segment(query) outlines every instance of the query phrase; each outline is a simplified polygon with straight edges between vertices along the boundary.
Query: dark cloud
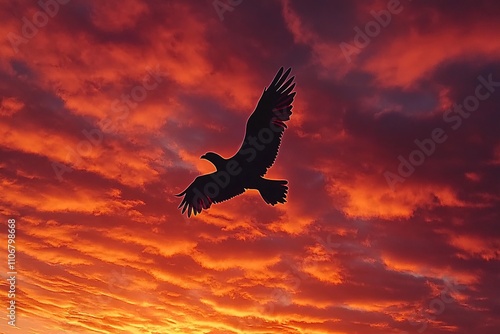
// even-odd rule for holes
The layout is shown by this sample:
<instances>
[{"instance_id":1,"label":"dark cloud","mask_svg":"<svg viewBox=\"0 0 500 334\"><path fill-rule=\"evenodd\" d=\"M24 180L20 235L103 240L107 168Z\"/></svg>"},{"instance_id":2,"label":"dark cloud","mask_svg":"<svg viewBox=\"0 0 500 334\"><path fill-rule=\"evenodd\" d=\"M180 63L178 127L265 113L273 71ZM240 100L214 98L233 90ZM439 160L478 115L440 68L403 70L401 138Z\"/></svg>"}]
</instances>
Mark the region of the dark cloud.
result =
<instances>
[{"instance_id":1,"label":"dark cloud","mask_svg":"<svg viewBox=\"0 0 500 334\"><path fill-rule=\"evenodd\" d=\"M244 1L225 12L221 22L211 0L187 4L177 1L114 1L107 2L71 0L15 53L7 39L2 48L6 56L0 62L1 114L0 119L0 177L2 184L0 211L18 220L19 264L23 280L17 298L31 322L18 323L31 332L86 331L116 332L201 331L209 333L262 332L276 333L309 332L384 333L400 331L418 332L415 317L427 323L425 333L497 333L498 297L500 153L498 111L500 86L454 129L443 117L449 108L475 93L479 76L500 82L499 45L497 36L499 4L495 1L403 1L403 10L348 62L338 44L354 41L356 25L363 29L372 18L370 11L385 9L387 2L303 1ZM289 180L288 203L268 207L254 190L215 206L192 219L185 218L178 212L179 193L197 176L213 167L198 158L209 150L231 157L243 140L245 124L263 90L280 66L292 66L297 84L293 115L269 178ZM387 171L397 174L400 155L406 158L419 147L413 141L428 139L435 128L442 128L448 138L403 181L391 188L383 174ZM125 114L119 114L113 104L140 85L151 67L162 71L162 81ZM32 2L2 4L3 34L22 31L22 16L30 18L41 8ZM81 132L100 129L101 120L111 117L115 127L87 152L71 156L88 138ZM59 181L52 165L54 161L72 168ZM444 311L433 316L431 307L442 301ZM442 293L450 282L458 287L452 294Z\"/></svg>"}]
</instances>

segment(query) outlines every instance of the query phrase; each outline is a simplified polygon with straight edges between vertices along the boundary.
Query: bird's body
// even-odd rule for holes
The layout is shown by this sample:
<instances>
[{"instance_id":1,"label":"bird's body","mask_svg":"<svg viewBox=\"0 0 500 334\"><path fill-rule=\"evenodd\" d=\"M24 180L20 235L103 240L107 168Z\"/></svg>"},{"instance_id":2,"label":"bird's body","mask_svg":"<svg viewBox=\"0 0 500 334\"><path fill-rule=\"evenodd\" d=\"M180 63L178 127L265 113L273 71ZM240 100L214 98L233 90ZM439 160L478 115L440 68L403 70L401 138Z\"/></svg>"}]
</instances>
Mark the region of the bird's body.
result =
<instances>
[{"instance_id":1,"label":"bird's body","mask_svg":"<svg viewBox=\"0 0 500 334\"><path fill-rule=\"evenodd\" d=\"M282 136L286 126L284 122L290 119L292 104L295 92L291 93L296 84L292 84L294 77L284 83L292 69L288 69L284 74L281 67L268 89L265 89L255 110L249 118L247 122L245 137L239 151L232 157L227 160L216 153L208 152L200 158L208 160L217 168L215 172L197 177L186 190L175 196L185 196L178 208L182 207L182 214L187 210L188 217L193 211L194 215L210 207L212 203L222 202L242 193L247 189L257 189L267 204L286 203L287 180L271 180L263 178L267 171L273 164L276 159Z\"/></svg>"}]
</instances>

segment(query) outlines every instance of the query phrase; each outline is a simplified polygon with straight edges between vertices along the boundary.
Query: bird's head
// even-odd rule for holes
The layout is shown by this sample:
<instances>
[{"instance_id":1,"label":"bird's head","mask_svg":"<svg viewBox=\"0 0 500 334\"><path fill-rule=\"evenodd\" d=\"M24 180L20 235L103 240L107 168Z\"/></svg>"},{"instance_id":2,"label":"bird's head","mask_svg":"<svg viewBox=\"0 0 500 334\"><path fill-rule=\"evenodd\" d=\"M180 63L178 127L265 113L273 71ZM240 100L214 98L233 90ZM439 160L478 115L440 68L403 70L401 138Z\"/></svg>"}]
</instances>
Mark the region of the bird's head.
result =
<instances>
[{"instance_id":1,"label":"bird's head","mask_svg":"<svg viewBox=\"0 0 500 334\"><path fill-rule=\"evenodd\" d=\"M201 156L200 159L204 159L210 161L217 169L222 168L226 160L216 153L212 152L207 152L207 153Z\"/></svg>"}]
</instances>

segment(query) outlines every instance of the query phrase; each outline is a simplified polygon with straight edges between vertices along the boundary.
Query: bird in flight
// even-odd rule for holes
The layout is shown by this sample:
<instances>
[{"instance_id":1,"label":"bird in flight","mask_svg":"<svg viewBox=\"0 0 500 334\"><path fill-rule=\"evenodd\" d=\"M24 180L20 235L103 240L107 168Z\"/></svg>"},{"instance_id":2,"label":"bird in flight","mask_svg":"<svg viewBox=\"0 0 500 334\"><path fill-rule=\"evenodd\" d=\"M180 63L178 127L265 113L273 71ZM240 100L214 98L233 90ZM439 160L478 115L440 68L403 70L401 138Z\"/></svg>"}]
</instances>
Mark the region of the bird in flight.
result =
<instances>
[{"instance_id":1,"label":"bird in flight","mask_svg":"<svg viewBox=\"0 0 500 334\"><path fill-rule=\"evenodd\" d=\"M287 127L285 121L290 120L293 99L296 93L291 91L295 88L294 77L286 81L291 71L291 67L286 71L281 67L269 87L265 89L254 111L247 120L245 137L241 146L237 153L229 159L225 159L218 154L213 152L207 153L200 157L209 161L217 168L215 172L199 176L182 192L176 196L184 196L178 208L182 208L182 215L187 209L187 216L195 215L210 207L212 203L219 203L241 194L247 189L257 189L267 204L273 205L286 202L286 196L288 189L286 180L271 180L263 177L275 161L284 131Z\"/></svg>"}]
</instances>

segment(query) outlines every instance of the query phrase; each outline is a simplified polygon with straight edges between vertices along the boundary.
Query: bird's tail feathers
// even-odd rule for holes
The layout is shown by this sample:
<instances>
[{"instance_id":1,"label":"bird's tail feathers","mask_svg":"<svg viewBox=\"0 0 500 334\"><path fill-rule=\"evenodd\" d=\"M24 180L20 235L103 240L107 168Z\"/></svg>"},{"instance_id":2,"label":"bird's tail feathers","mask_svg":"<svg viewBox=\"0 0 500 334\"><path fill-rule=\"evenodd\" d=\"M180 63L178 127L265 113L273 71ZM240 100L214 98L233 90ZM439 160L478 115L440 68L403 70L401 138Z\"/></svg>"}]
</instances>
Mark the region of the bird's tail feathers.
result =
<instances>
[{"instance_id":1,"label":"bird's tail feathers","mask_svg":"<svg viewBox=\"0 0 500 334\"><path fill-rule=\"evenodd\" d=\"M274 206L275 204L280 203L286 203L286 197L288 189L286 185L288 182L285 180L272 180L261 178L259 183L258 190L266 203Z\"/></svg>"}]
</instances>

